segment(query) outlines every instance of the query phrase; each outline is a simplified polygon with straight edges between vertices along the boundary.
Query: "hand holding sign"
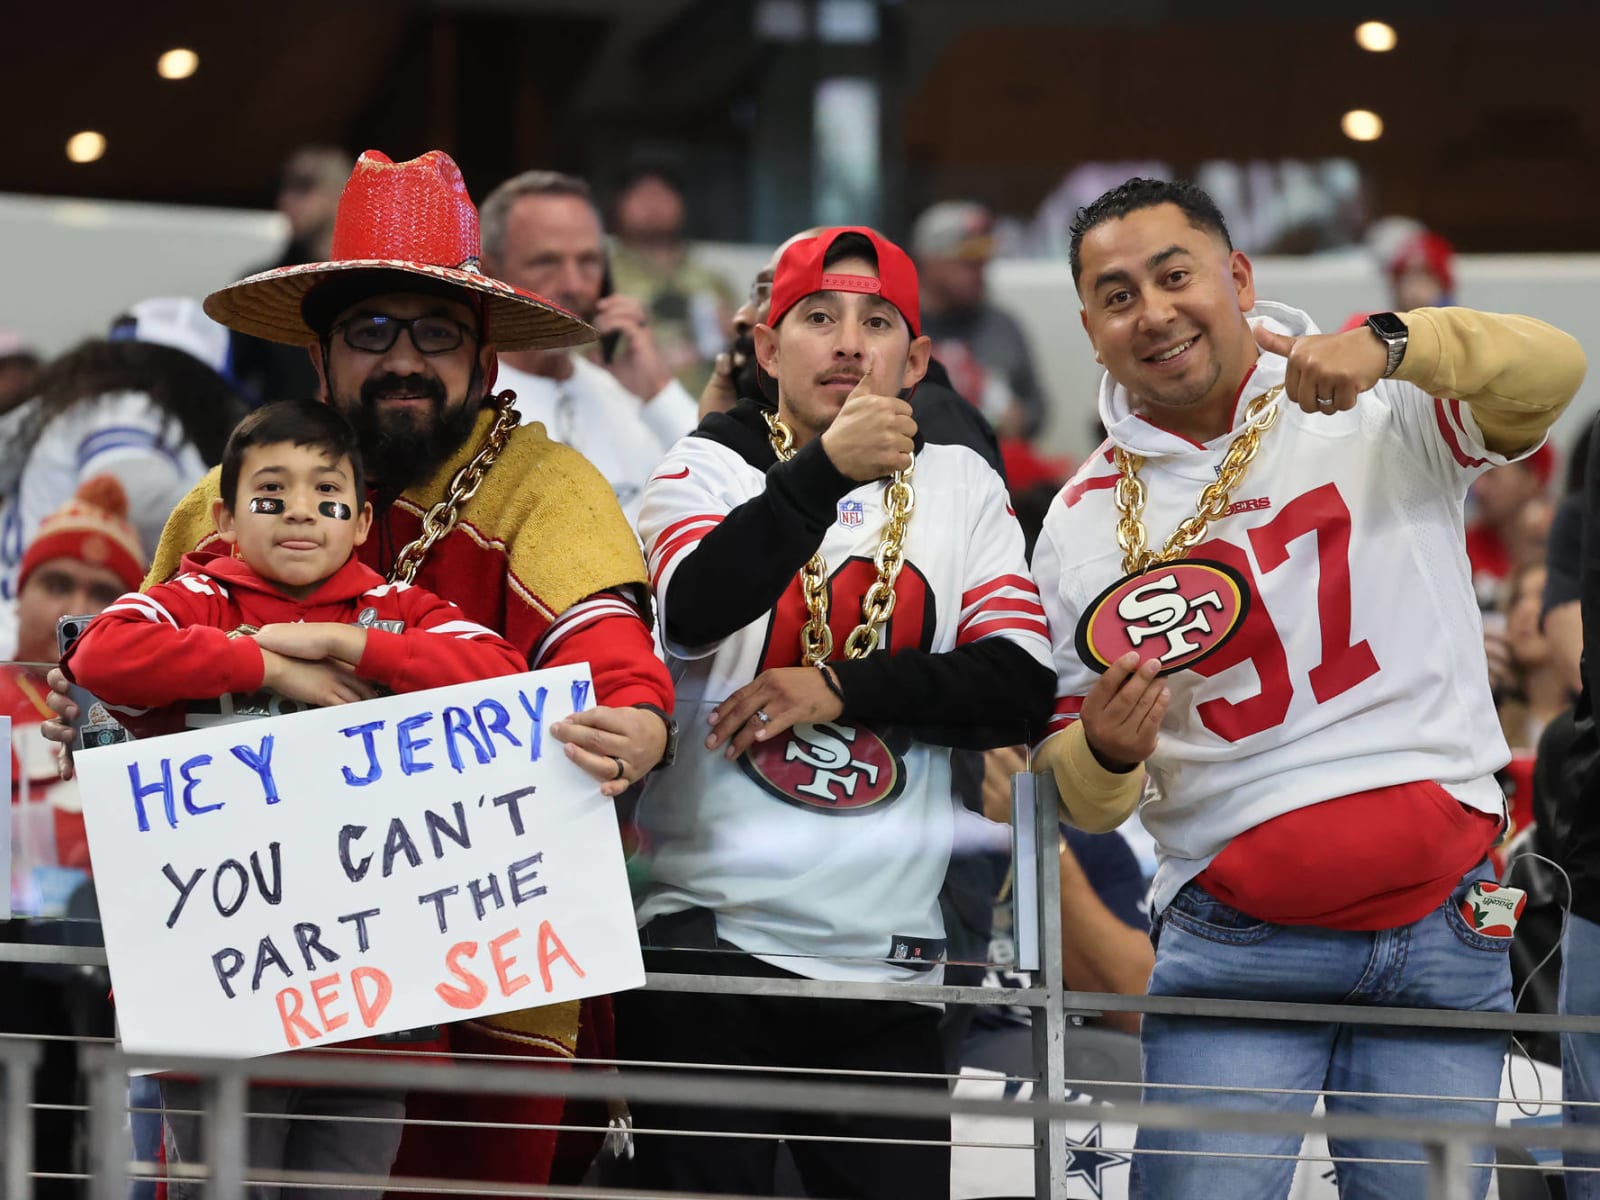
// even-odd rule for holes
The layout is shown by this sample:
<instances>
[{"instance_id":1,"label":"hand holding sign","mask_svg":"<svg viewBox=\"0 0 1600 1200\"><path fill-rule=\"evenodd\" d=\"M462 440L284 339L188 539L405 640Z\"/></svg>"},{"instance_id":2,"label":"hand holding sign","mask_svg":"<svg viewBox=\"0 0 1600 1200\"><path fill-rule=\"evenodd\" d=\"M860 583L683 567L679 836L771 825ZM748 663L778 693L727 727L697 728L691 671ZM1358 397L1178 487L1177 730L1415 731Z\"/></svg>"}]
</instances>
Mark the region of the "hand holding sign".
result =
<instances>
[{"instance_id":1,"label":"hand holding sign","mask_svg":"<svg viewBox=\"0 0 1600 1200\"><path fill-rule=\"evenodd\" d=\"M601 794L610 797L618 796L657 764L665 753L667 738L666 728L660 717L650 711L633 708L597 707L576 713L552 726L552 735L564 745L567 758L601 783Z\"/></svg>"},{"instance_id":2,"label":"hand holding sign","mask_svg":"<svg viewBox=\"0 0 1600 1200\"><path fill-rule=\"evenodd\" d=\"M1329 414L1354 408L1358 394L1368 390L1383 378L1389 356L1385 344L1364 326L1338 334L1294 337L1279 334L1258 323L1253 330L1260 349L1284 357L1288 362L1284 389L1290 400L1307 412Z\"/></svg>"},{"instance_id":3,"label":"hand holding sign","mask_svg":"<svg viewBox=\"0 0 1600 1200\"><path fill-rule=\"evenodd\" d=\"M914 439L917 429L910 404L895 395L879 394L878 389L890 386L890 382L879 378L880 365L876 353L869 353L862 373L833 422L820 438L829 459L840 473L858 482L868 482L907 468L914 462Z\"/></svg>"},{"instance_id":4,"label":"hand holding sign","mask_svg":"<svg viewBox=\"0 0 1600 1200\"><path fill-rule=\"evenodd\" d=\"M1140 663L1138 653L1130 651L1111 663L1086 695L1081 712L1084 733L1089 746L1103 766L1113 771L1126 771L1146 759L1155 751L1158 732L1170 700L1170 688L1157 678L1161 663L1153 658Z\"/></svg>"}]
</instances>

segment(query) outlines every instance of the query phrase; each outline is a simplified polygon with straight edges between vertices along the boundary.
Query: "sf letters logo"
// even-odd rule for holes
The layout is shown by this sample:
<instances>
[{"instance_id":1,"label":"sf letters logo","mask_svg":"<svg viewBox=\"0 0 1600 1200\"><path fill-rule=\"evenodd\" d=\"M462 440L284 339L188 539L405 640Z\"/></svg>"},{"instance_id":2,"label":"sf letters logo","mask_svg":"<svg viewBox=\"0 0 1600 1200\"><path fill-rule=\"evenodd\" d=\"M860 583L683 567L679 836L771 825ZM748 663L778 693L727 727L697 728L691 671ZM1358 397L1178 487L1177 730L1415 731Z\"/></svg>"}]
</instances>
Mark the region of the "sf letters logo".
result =
<instances>
[{"instance_id":1,"label":"sf letters logo","mask_svg":"<svg viewBox=\"0 0 1600 1200\"><path fill-rule=\"evenodd\" d=\"M830 804L838 802L833 790L835 784L842 790L844 798L854 798L858 784L864 778L869 788L877 783L882 768L872 762L853 759L853 746L858 732L853 728L831 722L796 726L793 737L785 746L784 761L802 763L812 771L811 780L797 783L794 790Z\"/></svg>"},{"instance_id":2,"label":"sf letters logo","mask_svg":"<svg viewBox=\"0 0 1600 1200\"><path fill-rule=\"evenodd\" d=\"M1166 651L1157 657L1164 663L1199 649L1202 644L1187 637L1190 633L1211 634L1214 630L1204 609L1209 608L1221 613L1225 608L1222 598L1215 589L1193 597L1186 597L1179 590L1179 581L1175 574L1170 573L1140 585L1127 593L1117 605L1117 614L1124 622L1128 640L1136 648L1152 637L1165 636L1167 644Z\"/></svg>"},{"instance_id":3,"label":"sf letters logo","mask_svg":"<svg viewBox=\"0 0 1600 1200\"><path fill-rule=\"evenodd\" d=\"M1088 605L1075 631L1075 644L1084 663L1099 672L1131 650L1143 661L1157 660L1161 674L1192 666L1221 647L1240 627L1251 604L1248 585L1239 570L1219 561L1188 559L1124 577L1107 588Z\"/></svg>"}]
</instances>

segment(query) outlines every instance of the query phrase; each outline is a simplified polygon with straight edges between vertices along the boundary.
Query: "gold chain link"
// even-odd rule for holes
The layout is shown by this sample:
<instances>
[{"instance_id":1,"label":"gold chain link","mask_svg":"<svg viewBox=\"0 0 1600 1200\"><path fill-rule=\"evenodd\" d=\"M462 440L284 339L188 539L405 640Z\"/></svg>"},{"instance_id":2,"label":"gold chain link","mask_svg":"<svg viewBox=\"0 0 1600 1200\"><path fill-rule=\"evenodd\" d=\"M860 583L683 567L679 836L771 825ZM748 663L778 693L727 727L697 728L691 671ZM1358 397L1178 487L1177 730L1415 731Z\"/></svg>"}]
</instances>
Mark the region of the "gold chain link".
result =
<instances>
[{"instance_id":1,"label":"gold chain link","mask_svg":"<svg viewBox=\"0 0 1600 1200\"><path fill-rule=\"evenodd\" d=\"M497 414L483 444L472 458L452 477L446 497L423 514L419 535L399 552L390 573L390 582L412 583L431 549L459 524L463 507L477 492L490 468L504 449L520 418L515 407L515 393L507 389L493 399Z\"/></svg>"},{"instance_id":2,"label":"gold chain link","mask_svg":"<svg viewBox=\"0 0 1600 1200\"><path fill-rule=\"evenodd\" d=\"M1148 494L1138 473L1144 458L1118 447L1113 458L1120 474L1113 494L1119 515L1117 541L1123 552L1123 574L1131 575L1182 556L1205 537L1211 522L1227 514L1232 495L1258 451L1261 435L1275 423L1280 409L1274 404L1284 388L1278 384L1250 401L1244 412L1245 428L1231 444L1218 471L1218 478L1201 490L1194 513L1180 523L1159 551L1147 550L1147 537L1142 515Z\"/></svg>"},{"instance_id":3,"label":"gold chain link","mask_svg":"<svg viewBox=\"0 0 1600 1200\"><path fill-rule=\"evenodd\" d=\"M895 583L904 561L904 540L915 505L915 493L912 484L915 462L902 471L896 471L885 486L884 499L888 516L874 561L878 574L862 601L863 621L846 637L845 658L862 659L877 647L881 629L890 618L896 605ZM828 567L820 551L810 558L801 571L802 594L810 617L801 631L802 663L814 667L832 658L833 636L828 621ZM792 433L774 412L765 412L773 449L780 461L787 461L795 455Z\"/></svg>"}]
</instances>

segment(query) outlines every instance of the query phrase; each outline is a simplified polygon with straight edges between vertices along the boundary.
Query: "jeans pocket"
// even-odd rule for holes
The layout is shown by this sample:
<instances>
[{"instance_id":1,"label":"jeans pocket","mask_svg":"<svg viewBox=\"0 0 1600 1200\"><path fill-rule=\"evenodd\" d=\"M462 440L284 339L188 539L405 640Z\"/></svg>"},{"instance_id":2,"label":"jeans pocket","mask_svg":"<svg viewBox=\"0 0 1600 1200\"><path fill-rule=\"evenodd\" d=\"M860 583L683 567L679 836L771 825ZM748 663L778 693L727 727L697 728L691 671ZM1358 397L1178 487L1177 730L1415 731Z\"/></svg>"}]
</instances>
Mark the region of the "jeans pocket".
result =
<instances>
[{"instance_id":1,"label":"jeans pocket","mask_svg":"<svg viewBox=\"0 0 1600 1200\"><path fill-rule=\"evenodd\" d=\"M1241 946L1255 945L1270 937L1280 929L1278 925L1252 916L1230 906L1191 882L1183 887L1162 914L1163 921L1194 935L1218 943Z\"/></svg>"},{"instance_id":2,"label":"jeans pocket","mask_svg":"<svg viewBox=\"0 0 1600 1200\"><path fill-rule=\"evenodd\" d=\"M1460 910L1475 880L1460 885L1445 904L1445 922L1458 940L1468 947L1493 954L1508 954L1514 939L1508 936L1488 936L1475 929Z\"/></svg>"}]
</instances>

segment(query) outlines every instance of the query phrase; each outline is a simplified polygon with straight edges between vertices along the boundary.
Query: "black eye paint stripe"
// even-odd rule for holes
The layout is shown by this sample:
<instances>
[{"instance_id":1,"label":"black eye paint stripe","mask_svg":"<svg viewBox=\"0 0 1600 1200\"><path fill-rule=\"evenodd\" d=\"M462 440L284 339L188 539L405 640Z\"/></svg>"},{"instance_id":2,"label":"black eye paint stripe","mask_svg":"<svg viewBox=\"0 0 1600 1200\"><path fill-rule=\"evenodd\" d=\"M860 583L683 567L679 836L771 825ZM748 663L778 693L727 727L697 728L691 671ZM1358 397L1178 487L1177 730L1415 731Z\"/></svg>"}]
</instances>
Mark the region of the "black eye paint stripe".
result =
<instances>
[{"instance_id":1,"label":"black eye paint stripe","mask_svg":"<svg viewBox=\"0 0 1600 1200\"><path fill-rule=\"evenodd\" d=\"M271 515L278 515L284 512L285 505L283 499L276 497L254 497L249 503L249 511L254 514Z\"/></svg>"},{"instance_id":2,"label":"black eye paint stripe","mask_svg":"<svg viewBox=\"0 0 1600 1200\"><path fill-rule=\"evenodd\" d=\"M351 507L341 502L333 501L323 501L318 504L320 515L334 519L349 520L353 517Z\"/></svg>"}]
</instances>

